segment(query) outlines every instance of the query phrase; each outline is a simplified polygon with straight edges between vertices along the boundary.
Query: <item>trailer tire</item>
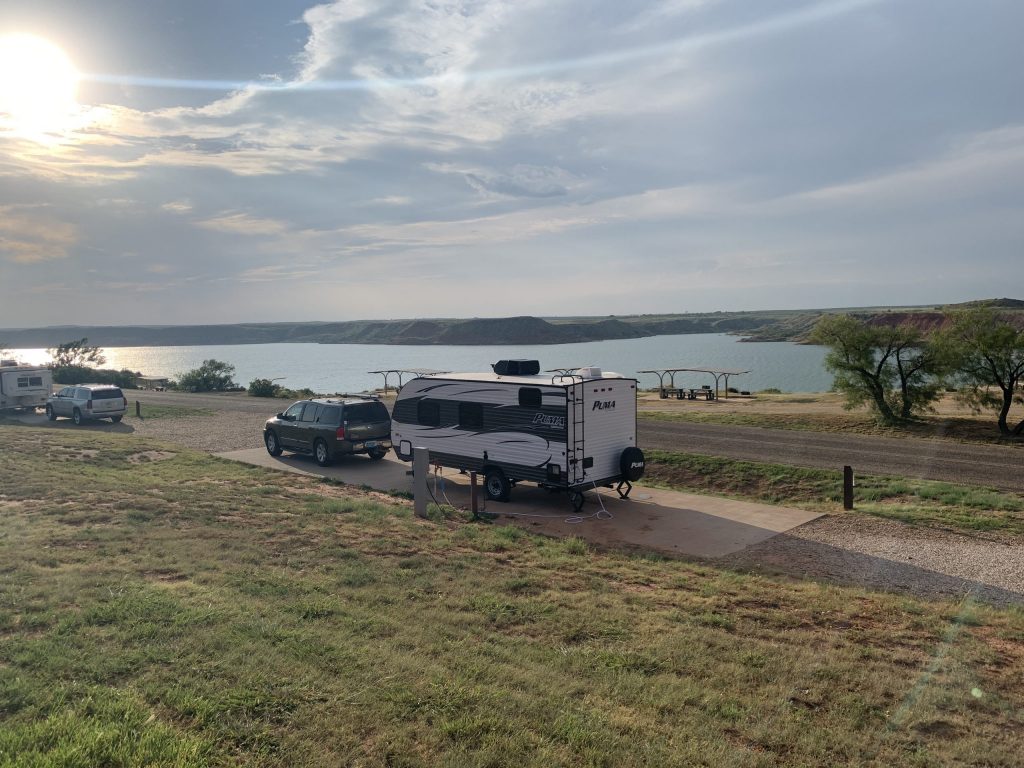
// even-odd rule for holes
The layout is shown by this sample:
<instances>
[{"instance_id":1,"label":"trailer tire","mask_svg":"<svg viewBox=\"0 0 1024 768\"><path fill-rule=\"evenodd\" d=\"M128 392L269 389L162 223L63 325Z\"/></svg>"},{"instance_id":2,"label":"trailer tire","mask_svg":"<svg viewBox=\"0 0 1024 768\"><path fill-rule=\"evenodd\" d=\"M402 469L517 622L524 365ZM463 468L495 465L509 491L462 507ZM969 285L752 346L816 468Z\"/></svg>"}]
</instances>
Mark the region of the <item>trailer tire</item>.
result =
<instances>
[{"instance_id":1,"label":"trailer tire","mask_svg":"<svg viewBox=\"0 0 1024 768\"><path fill-rule=\"evenodd\" d=\"M619 465L622 479L632 482L639 480L643 476L645 469L645 458L643 452L638 448L632 446L624 449L620 457Z\"/></svg>"},{"instance_id":2,"label":"trailer tire","mask_svg":"<svg viewBox=\"0 0 1024 768\"><path fill-rule=\"evenodd\" d=\"M585 502L585 497L582 491L576 490L571 490L569 493L569 500L572 506L574 512L579 513L582 509Z\"/></svg>"},{"instance_id":3,"label":"trailer tire","mask_svg":"<svg viewBox=\"0 0 1024 768\"><path fill-rule=\"evenodd\" d=\"M498 468L489 468L485 474L484 485L487 498L494 501L507 502L509 499L511 491L511 484L502 470Z\"/></svg>"},{"instance_id":4,"label":"trailer tire","mask_svg":"<svg viewBox=\"0 0 1024 768\"><path fill-rule=\"evenodd\" d=\"M46 416L49 421L56 421L57 416L53 409L52 405L48 404L46 406Z\"/></svg>"},{"instance_id":5,"label":"trailer tire","mask_svg":"<svg viewBox=\"0 0 1024 768\"><path fill-rule=\"evenodd\" d=\"M80 409L76 407L73 411L72 419L75 425L81 426L83 419Z\"/></svg>"}]
</instances>

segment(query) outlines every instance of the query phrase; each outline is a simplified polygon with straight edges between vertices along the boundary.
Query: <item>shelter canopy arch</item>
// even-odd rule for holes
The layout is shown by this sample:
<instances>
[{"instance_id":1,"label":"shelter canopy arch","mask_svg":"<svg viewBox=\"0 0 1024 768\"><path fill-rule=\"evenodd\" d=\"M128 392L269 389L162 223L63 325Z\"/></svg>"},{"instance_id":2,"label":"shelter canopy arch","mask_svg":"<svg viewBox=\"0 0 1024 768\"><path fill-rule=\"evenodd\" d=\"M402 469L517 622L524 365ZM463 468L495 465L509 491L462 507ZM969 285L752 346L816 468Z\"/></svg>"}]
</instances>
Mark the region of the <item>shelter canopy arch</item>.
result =
<instances>
[{"instance_id":1,"label":"shelter canopy arch","mask_svg":"<svg viewBox=\"0 0 1024 768\"><path fill-rule=\"evenodd\" d=\"M667 391L670 390L678 395L680 391L675 384L674 379L675 373L686 372L704 373L715 377L715 399L719 396L720 383L724 383L725 395L728 399L729 377L747 374L752 371L748 370L719 368L689 367L676 367L674 368L665 368L641 370L637 372L658 375L660 385L660 393L662 398L668 397ZM669 379L669 384L666 388L665 381L666 375Z\"/></svg>"}]
</instances>

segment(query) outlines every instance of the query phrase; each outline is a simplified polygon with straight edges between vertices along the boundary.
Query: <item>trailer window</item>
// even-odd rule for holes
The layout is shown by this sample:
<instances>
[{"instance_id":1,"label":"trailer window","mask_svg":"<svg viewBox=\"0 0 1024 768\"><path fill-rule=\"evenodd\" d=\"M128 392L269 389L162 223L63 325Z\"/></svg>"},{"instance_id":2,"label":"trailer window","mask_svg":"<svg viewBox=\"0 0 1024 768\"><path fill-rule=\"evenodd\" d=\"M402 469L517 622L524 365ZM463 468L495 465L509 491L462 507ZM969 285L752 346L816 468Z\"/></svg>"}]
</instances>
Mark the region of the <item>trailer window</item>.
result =
<instances>
[{"instance_id":1,"label":"trailer window","mask_svg":"<svg viewBox=\"0 0 1024 768\"><path fill-rule=\"evenodd\" d=\"M481 403L459 403L459 424L463 427L474 427L478 428L483 426L483 407Z\"/></svg>"},{"instance_id":2,"label":"trailer window","mask_svg":"<svg viewBox=\"0 0 1024 768\"><path fill-rule=\"evenodd\" d=\"M18 388L25 388L29 386L28 377L19 377L17 380L17 384Z\"/></svg>"},{"instance_id":3,"label":"trailer window","mask_svg":"<svg viewBox=\"0 0 1024 768\"><path fill-rule=\"evenodd\" d=\"M38 387L42 386L42 377L30 377L29 381L30 387Z\"/></svg>"},{"instance_id":4,"label":"trailer window","mask_svg":"<svg viewBox=\"0 0 1024 768\"><path fill-rule=\"evenodd\" d=\"M433 401L424 399L419 401L417 405L417 420L419 424L427 426L440 426L440 405L437 401Z\"/></svg>"},{"instance_id":5,"label":"trailer window","mask_svg":"<svg viewBox=\"0 0 1024 768\"><path fill-rule=\"evenodd\" d=\"M519 404L521 407L540 408L542 404L542 394L540 389L536 388L528 388L524 387L519 389Z\"/></svg>"}]
</instances>

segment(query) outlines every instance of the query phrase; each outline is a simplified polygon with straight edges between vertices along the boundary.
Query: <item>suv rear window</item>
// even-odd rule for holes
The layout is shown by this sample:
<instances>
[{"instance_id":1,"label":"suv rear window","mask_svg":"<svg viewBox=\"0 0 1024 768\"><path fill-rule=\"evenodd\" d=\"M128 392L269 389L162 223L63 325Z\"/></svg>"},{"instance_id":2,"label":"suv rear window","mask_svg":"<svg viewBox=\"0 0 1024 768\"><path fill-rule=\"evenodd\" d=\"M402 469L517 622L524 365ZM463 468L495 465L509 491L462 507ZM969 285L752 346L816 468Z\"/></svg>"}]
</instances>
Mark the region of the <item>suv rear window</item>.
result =
<instances>
[{"instance_id":1,"label":"suv rear window","mask_svg":"<svg viewBox=\"0 0 1024 768\"><path fill-rule=\"evenodd\" d=\"M317 420L319 424L338 425L340 422L341 407L337 406L328 406L326 405L321 407L321 411Z\"/></svg>"},{"instance_id":2,"label":"suv rear window","mask_svg":"<svg viewBox=\"0 0 1024 768\"><path fill-rule=\"evenodd\" d=\"M113 388L109 389L96 389L91 392L91 398L95 400L101 400L123 398L123 394L121 390L117 388Z\"/></svg>"},{"instance_id":3,"label":"suv rear window","mask_svg":"<svg viewBox=\"0 0 1024 768\"><path fill-rule=\"evenodd\" d=\"M346 404L344 408L345 420L351 424L362 424L388 421L390 419L387 409L382 403L376 402Z\"/></svg>"}]
</instances>

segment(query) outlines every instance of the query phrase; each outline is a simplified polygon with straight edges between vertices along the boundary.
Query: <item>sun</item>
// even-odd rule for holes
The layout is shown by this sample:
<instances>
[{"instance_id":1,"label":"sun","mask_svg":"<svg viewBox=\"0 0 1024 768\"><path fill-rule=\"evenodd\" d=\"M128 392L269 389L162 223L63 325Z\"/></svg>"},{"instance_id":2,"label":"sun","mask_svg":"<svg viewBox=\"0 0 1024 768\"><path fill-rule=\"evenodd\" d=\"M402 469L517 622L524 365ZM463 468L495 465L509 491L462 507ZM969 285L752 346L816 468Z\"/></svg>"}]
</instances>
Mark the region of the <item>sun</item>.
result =
<instances>
[{"instance_id":1,"label":"sun","mask_svg":"<svg viewBox=\"0 0 1024 768\"><path fill-rule=\"evenodd\" d=\"M14 135L39 141L53 140L72 126L79 109L76 99L76 90L79 76L69 58L60 48L41 38L26 34L0 35L0 134Z\"/></svg>"}]
</instances>

